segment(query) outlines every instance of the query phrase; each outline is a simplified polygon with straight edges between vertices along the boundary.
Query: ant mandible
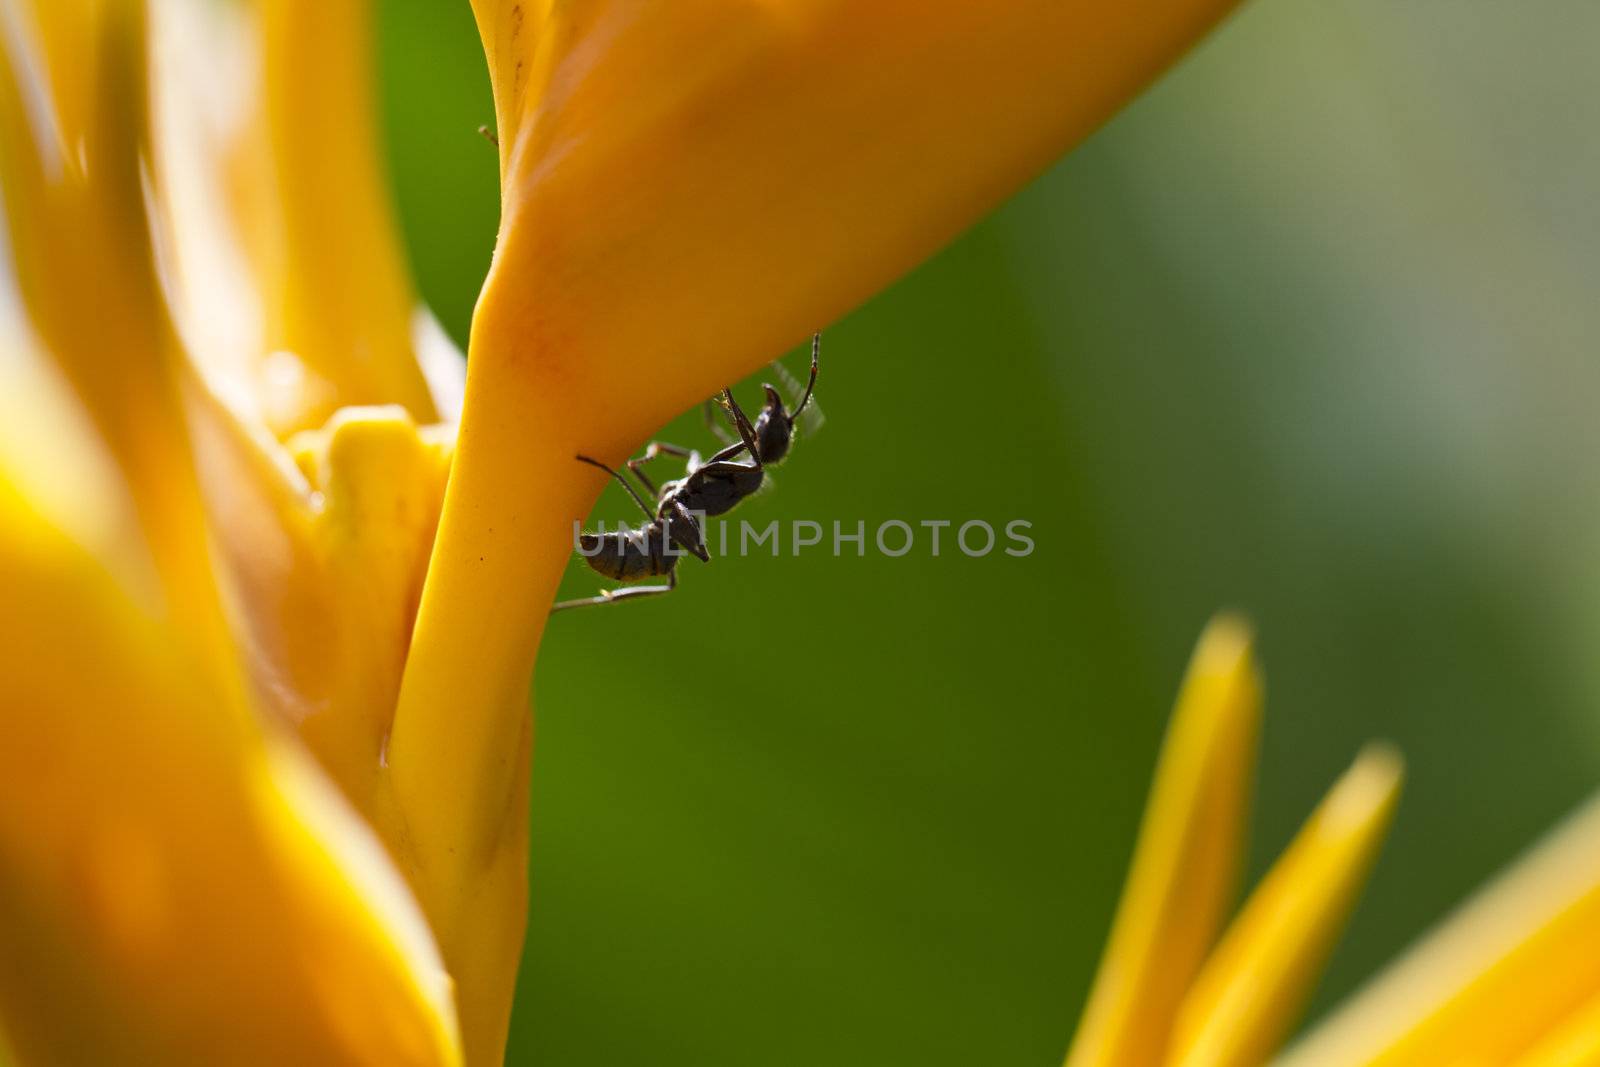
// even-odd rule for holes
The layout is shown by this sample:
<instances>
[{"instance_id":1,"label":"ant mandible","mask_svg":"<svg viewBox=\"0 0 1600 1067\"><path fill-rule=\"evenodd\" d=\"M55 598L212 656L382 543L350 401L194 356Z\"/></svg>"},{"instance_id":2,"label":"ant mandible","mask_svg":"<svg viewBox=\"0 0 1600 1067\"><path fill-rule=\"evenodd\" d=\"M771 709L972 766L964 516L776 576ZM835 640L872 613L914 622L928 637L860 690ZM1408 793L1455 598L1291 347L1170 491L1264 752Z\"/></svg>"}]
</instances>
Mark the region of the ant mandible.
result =
<instances>
[{"instance_id":1,"label":"ant mandible","mask_svg":"<svg viewBox=\"0 0 1600 1067\"><path fill-rule=\"evenodd\" d=\"M766 403L752 424L726 386L717 399L732 419L740 436L703 462L697 451L653 440L642 454L625 462L628 469L657 501L654 510L621 473L588 456L578 455L577 460L603 470L624 486L648 519L642 527L597 533L581 532L579 548L590 568L608 578L622 582L666 576L666 584L602 590L597 596L556 603L552 612L668 593L676 588L676 563L684 550L708 563L701 518L724 514L763 486L767 466L782 461L790 450L797 420L811 402L817 377L821 335L813 335L809 381L801 400L791 415L776 387L765 383ZM685 459L686 476L656 487L642 467L663 454ZM734 459L748 451L750 463Z\"/></svg>"}]
</instances>

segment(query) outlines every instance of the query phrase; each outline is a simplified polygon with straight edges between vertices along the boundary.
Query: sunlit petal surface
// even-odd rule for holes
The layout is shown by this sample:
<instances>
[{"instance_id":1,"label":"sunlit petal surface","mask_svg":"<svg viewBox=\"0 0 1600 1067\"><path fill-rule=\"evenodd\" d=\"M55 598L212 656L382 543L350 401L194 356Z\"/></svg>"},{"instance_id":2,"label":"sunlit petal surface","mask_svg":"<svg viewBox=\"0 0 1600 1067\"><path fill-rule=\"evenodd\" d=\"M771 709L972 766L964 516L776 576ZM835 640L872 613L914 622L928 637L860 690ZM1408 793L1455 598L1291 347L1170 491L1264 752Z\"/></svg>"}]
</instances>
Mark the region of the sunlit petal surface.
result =
<instances>
[{"instance_id":1,"label":"sunlit petal surface","mask_svg":"<svg viewBox=\"0 0 1600 1067\"><path fill-rule=\"evenodd\" d=\"M1377 746L1364 752L1335 786L1248 901L1192 985L1179 1015L1167 1061L1174 1067L1252 1067L1265 1061L1290 1031L1311 992L1387 832L1399 794L1401 763L1395 752Z\"/></svg>"},{"instance_id":2,"label":"sunlit petal surface","mask_svg":"<svg viewBox=\"0 0 1600 1067\"><path fill-rule=\"evenodd\" d=\"M192 1057L233 1062L456 1063L448 982L422 918L375 840L302 756L269 740L219 683L205 641L174 619L152 559L141 551L133 502L115 489L116 467L61 377L44 361L7 286L0 323L0 391L18 418L0 438L0 638L5 654L4 744L0 748L0 1012L15 1046L37 1062L183 1062ZM48 419L47 439L26 433Z\"/></svg>"},{"instance_id":3,"label":"sunlit petal surface","mask_svg":"<svg viewBox=\"0 0 1600 1067\"><path fill-rule=\"evenodd\" d=\"M312 766L226 713L227 698L207 688L190 639L80 545L105 531L60 528L17 493L6 463L0 472L0 572L8 596L0 623L7 659L5 737L0 756L0 1004L8 1034L30 1063L176 1062L434 1064L457 1062L449 985L422 917L374 838ZM57 507L63 522L85 517Z\"/></svg>"},{"instance_id":4,"label":"sunlit petal surface","mask_svg":"<svg viewBox=\"0 0 1600 1067\"><path fill-rule=\"evenodd\" d=\"M1128 880L1088 1006L1066 1063L1070 1067L1138 1067L1162 1063L1177 1009L1218 934L1238 875L1260 715L1261 691L1247 627L1237 619L1225 617L1212 623L1200 640L1179 698L1157 770Z\"/></svg>"},{"instance_id":5,"label":"sunlit petal surface","mask_svg":"<svg viewBox=\"0 0 1600 1067\"><path fill-rule=\"evenodd\" d=\"M1593 1040L1593 999L1600 990L1600 805L1600 801L1592 801L1561 828L1281 1058L1280 1067L1404 1067L1439 1064L1503 1064L1534 1053L1562 1064L1561 1053Z\"/></svg>"}]
</instances>

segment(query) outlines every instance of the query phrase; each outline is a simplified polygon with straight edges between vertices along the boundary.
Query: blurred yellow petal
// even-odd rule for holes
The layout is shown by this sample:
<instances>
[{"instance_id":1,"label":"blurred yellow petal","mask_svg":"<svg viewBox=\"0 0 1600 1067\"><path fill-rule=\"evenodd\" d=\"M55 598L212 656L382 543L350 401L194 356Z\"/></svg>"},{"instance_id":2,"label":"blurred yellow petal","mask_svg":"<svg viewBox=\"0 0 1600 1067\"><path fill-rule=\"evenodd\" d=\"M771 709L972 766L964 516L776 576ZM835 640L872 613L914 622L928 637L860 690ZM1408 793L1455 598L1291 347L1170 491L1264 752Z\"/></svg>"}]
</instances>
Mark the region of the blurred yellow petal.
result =
<instances>
[{"instance_id":1,"label":"blurred yellow petal","mask_svg":"<svg viewBox=\"0 0 1600 1067\"><path fill-rule=\"evenodd\" d=\"M1241 856L1260 713L1261 690L1248 629L1241 620L1224 616L1212 622L1200 639L1180 695L1157 768L1128 879L1093 989L1067 1062L1068 1067L1141 1067L1163 1063L1177 1008L1213 944L1233 892Z\"/></svg>"},{"instance_id":2,"label":"blurred yellow petal","mask_svg":"<svg viewBox=\"0 0 1600 1067\"><path fill-rule=\"evenodd\" d=\"M451 986L424 918L382 846L310 760L251 703L212 568L212 539L191 450L190 420L211 410L168 317L143 216L143 10L131 0L88 4L9 4L0 9L0 168L7 222L0 230L0 406L18 417L0 433L0 641L4 653L0 759L0 1015L7 1038L26 1062L453 1064L461 1061Z\"/></svg>"},{"instance_id":3,"label":"blurred yellow petal","mask_svg":"<svg viewBox=\"0 0 1600 1067\"><path fill-rule=\"evenodd\" d=\"M164 613L162 596L110 570L84 548L115 532L92 528L105 514L52 501L46 512L20 494L11 453L0 457L0 642L6 653L0 753L0 1019L25 1062L444 1064L459 1063L448 983L421 916L380 846L306 760L261 733L253 719L228 714L228 701L211 687L206 645ZM92 469L73 473L87 487L97 477ZM89 446L67 453L94 456Z\"/></svg>"},{"instance_id":4,"label":"blurred yellow petal","mask_svg":"<svg viewBox=\"0 0 1600 1067\"><path fill-rule=\"evenodd\" d=\"M93 5L35 2L6 5L0 43L0 174L16 293L37 344L58 365L121 470L173 610L214 643L216 668L225 676L231 669L210 566L199 493L189 461L189 440L184 428L180 367L183 358L161 301L143 218L139 141L143 123L143 23L137 3L107 0Z\"/></svg>"},{"instance_id":5,"label":"blurred yellow petal","mask_svg":"<svg viewBox=\"0 0 1600 1067\"><path fill-rule=\"evenodd\" d=\"M394 801L383 753L451 457L453 436L449 426L420 427L398 406L342 409L320 430L302 432L282 446L199 387L192 410L209 506L217 526L228 531L221 548L226 584L241 627L254 693L261 709L293 730L387 843L409 877L418 875L416 852L409 841L409 814ZM440 935L470 939L477 947L468 961L451 942L450 969L465 989L461 1015L471 1025L483 1011L494 1021L470 1029L503 1040L523 928L526 897L526 812L507 811L495 851L447 901L435 901L428 915ZM509 804L526 802L526 771Z\"/></svg>"},{"instance_id":6,"label":"blurred yellow petal","mask_svg":"<svg viewBox=\"0 0 1600 1067\"><path fill-rule=\"evenodd\" d=\"M153 31L160 64L156 88L156 178L164 194L157 199L168 247L168 269L181 323L211 372L234 386L233 402L283 436L321 425L341 405L400 404L419 422L433 421L439 410L420 361L419 318L383 175L374 100L371 11L366 0L330 4L304 0L219 4L205 0L168 0L153 7Z\"/></svg>"},{"instance_id":7,"label":"blurred yellow petal","mask_svg":"<svg viewBox=\"0 0 1600 1067\"><path fill-rule=\"evenodd\" d=\"M1376 746L1365 751L1332 790L1251 897L1197 977L1180 1011L1167 1061L1173 1067L1254 1067L1266 1061L1293 1025L1311 991L1387 831L1399 793L1402 762L1392 750Z\"/></svg>"},{"instance_id":8,"label":"blurred yellow petal","mask_svg":"<svg viewBox=\"0 0 1600 1067\"><path fill-rule=\"evenodd\" d=\"M262 709L294 728L362 811L371 817L374 791L444 487L453 440L448 426L419 427L400 406L341 409L323 429L301 433L283 446L197 385L190 409L208 509L217 528L227 530L219 552L256 697Z\"/></svg>"},{"instance_id":9,"label":"blurred yellow petal","mask_svg":"<svg viewBox=\"0 0 1600 1067\"><path fill-rule=\"evenodd\" d=\"M1458 912L1276 1062L1281 1067L1410 1067L1414 1065L1501 1064L1529 1051L1600 994L1600 836L1600 800L1593 801Z\"/></svg>"},{"instance_id":10,"label":"blurred yellow petal","mask_svg":"<svg viewBox=\"0 0 1600 1067\"><path fill-rule=\"evenodd\" d=\"M498 856L518 781L532 663L560 575L571 553L571 523L586 514L603 480L572 460L581 451L614 461L658 425L806 337L916 264L1100 123L1226 11L1231 0L1163 0L1134 6L1058 0L864 4L830 0L577 0L473 0L490 67L500 131L503 206L499 245L474 318L462 430L388 750L395 794L421 867L423 901L456 902L480 865Z\"/></svg>"},{"instance_id":11,"label":"blurred yellow petal","mask_svg":"<svg viewBox=\"0 0 1600 1067\"><path fill-rule=\"evenodd\" d=\"M367 4L246 3L170 0L150 12L158 75L153 85L154 220L162 236L165 279L199 368L186 389L208 515L219 536L223 579L260 706L292 726L365 814L373 815L380 763L448 469L454 427L418 422L457 411L461 357L413 301L378 164Z\"/></svg>"},{"instance_id":12,"label":"blurred yellow petal","mask_svg":"<svg viewBox=\"0 0 1600 1067\"><path fill-rule=\"evenodd\" d=\"M266 121L276 187L272 201L282 212L268 277L269 347L296 354L314 376L336 384L337 405L398 403L421 422L434 418L432 402L412 353L413 298L391 209L378 141L371 5L364 0L270 0L255 6L262 23ZM310 415L303 425L319 425L332 408Z\"/></svg>"},{"instance_id":13,"label":"blurred yellow petal","mask_svg":"<svg viewBox=\"0 0 1600 1067\"><path fill-rule=\"evenodd\" d=\"M17 494L31 502L32 509L61 528L73 531L83 546L122 574L127 582L151 598L159 595L153 564L143 546L132 499L123 484L115 460L96 437L93 424L79 404L64 376L39 344L9 278L10 263L5 259L5 228L0 225L0 470L6 471Z\"/></svg>"},{"instance_id":14,"label":"blurred yellow petal","mask_svg":"<svg viewBox=\"0 0 1600 1067\"><path fill-rule=\"evenodd\" d=\"M1596 994L1527 1053L1515 1060L1515 1067L1600 1067L1600 994Z\"/></svg>"}]
</instances>

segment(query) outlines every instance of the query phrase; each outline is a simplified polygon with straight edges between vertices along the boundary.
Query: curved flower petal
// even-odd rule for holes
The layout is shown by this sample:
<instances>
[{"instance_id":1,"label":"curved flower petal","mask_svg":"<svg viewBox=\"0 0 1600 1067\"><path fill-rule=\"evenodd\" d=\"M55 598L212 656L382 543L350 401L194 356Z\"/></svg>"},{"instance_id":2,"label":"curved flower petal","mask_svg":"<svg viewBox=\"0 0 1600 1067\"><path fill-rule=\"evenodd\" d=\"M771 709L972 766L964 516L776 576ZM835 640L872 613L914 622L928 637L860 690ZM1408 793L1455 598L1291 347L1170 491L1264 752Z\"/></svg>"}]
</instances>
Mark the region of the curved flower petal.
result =
<instances>
[{"instance_id":1,"label":"curved flower petal","mask_svg":"<svg viewBox=\"0 0 1600 1067\"><path fill-rule=\"evenodd\" d=\"M1138 1067L1163 1063L1177 1010L1223 924L1240 862L1260 712L1260 685L1246 625L1225 616L1209 624L1193 656L1161 754L1124 893L1084 1016L1067 1059L1068 1067Z\"/></svg>"},{"instance_id":2,"label":"curved flower petal","mask_svg":"<svg viewBox=\"0 0 1600 1067\"><path fill-rule=\"evenodd\" d=\"M501 136L504 206L500 248L480 305L473 352L499 389L525 404L555 381L564 382L583 442L604 453L624 447L725 383L755 369L920 261L1100 123L1232 5L1224 0L1160 0L1135 6L1060 0L859 4L838 0L684 0L666 5L627 0L473 0L493 79Z\"/></svg>"},{"instance_id":3,"label":"curved flower petal","mask_svg":"<svg viewBox=\"0 0 1600 1067\"><path fill-rule=\"evenodd\" d=\"M1178 1017L1167 1062L1174 1067L1253 1067L1266 1061L1295 1021L1319 974L1391 823L1401 781L1401 762L1396 752L1377 745L1368 749L1336 784L1230 926L1191 988Z\"/></svg>"},{"instance_id":4,"label":"curved flower petal","mask_svg":"<svg viewBox=\"0 0 1600 1067\"><path fill-rule=\"evenodd\" d=\"M216 687L208 643L171 612L151 558L126 546L139 540L133 502L114 490L117 466L27 333L15 302L0 292L0 393L17 412L44 412L51 426L47 489L36 496L39 442L23 434L0 434L0 645L4 649L0 760L0 1020L18 1052L41 1062L182 1062L450 1064L459 1062L448 982L422 918L382 849L303 756L267 736Z\"/></svg>"},{"instance_id":5,"label":"curved flower petal","mask_svg":"<svg viewBox=\"0 0 1600 1067\"><path fill-rule=\"evenodd\" d=\"M16 90L0 108L4 178L21 290L44 348L65 371L123 470L166 587L197 632L210 632L219 665L236 666L231 617L245 638L244 673L260 706L296 728L356 802L369 812L442 491L449 450L402 411L348 417L307 440L331 449L328 493L309 483L284 447L247 414L256 407L227 371L211 365L200 377L170 321L165 296L183 285L157 281L141 192L144 133L141 5L124 1L105 5L100 19L77 19L77 5L10 6L3 66ZM148 203L178 212L167 251L226 245L227 231L182 214L214 193L189 174L190 183ZM374 272L376 291L398 288L380 279L399 269L398 252L379 243L348 246L330 223L321 274ZM350 373L330 398L346 400L367 374L422 381L408 344L378 353L365 341L352 340ZM411 330L413 317L408 292L403 299L320 305L323 317ZM330 55L329 95L352 97L334 109L353 117L368 95L345 68L362 64ZM325 196L356 199L378 177L348 159L328 183L350 180L353 187ZM156 7L168 35L203 8L176 0ZM323 47L365 52L359 17L355 22ZM168 112L195 95L169 83L160 95ZM208 528L218 532L224 603L219 600ZM383 426L381 446L351 446L366 426ZM203 5L210 18L241 18L233 6ZM351 151L371 150L370 138L356 134ZM214 310L225 320L231 307L223 292ZM355 299L349 285L324 296ZM101 77L83 55L99 55ZM168 116L167 127L191 129Z\"/></svg>"},{"instance_id":6,"label":"curved flower petal","mask_svg":"<svg viewBox=\"0 0 1600 1067\"><path fill-rule=\"evenodd\" d=\"M464 364L424 313L416 310L381 181L372 96L368 4L242 3L172 0L153 7L152 214L161 236L165 285L201 374L188 373L186 392L207 513L218 539L229 603L245 644L246 662L260 705L292 726L363 812L374 816L380 764L442 495L454 429L417 424L442 413L454 417Z\"/></svg>"},{"instance_id":7,"label":"curved flower petal","mask_svg":"<svg viewBox=\"0 0 1600 1067\"><path fill-rule=\"evenodd\" d=\"M140 196L142 12L131 0L89 5L5 5L0 12L0 171L8 224L0 239L0 394L18 417L0 435L0 661L0 727L0 1012L8 1039L27 1059L41 1062L460 1063L450 984L419 909L381 846L299 748L253 708L223 616L187 425L195 387L155 278Z\"/></svg>"},{"instance_id":8,"label":"curved flower petal","mask_svg":"<svg viewBox=\"0 0 1600 1067\"><path fill-rule=\"evenodd\" d=\"M181 354L160 300L141 203L139 136L143 126L142 93L128 90L142 81L142 24L137 5L109 0L101 5L17 4L0 8L0 173L15 294L39 343L70 384L121 472L173 611L196 633L212 643L217 664L228 662L227 641L209 565L201 500L190 463L180 375Z\"/></svg>"},{"instance_id":9,"label":"curved flower petal","mask_svg":"<svg viewBox=\"0 0 1600 1067\"><path fill-rule=\"evenodd\" d=\"M1398 1067L1419 1064L1510 1063L1569 1026L1582 1029L1600 988L1600 845L1600 800L1593 800L1511 870L1482 892L1275 1062L1281 1067Z\"/></svg>"}]
</instances>

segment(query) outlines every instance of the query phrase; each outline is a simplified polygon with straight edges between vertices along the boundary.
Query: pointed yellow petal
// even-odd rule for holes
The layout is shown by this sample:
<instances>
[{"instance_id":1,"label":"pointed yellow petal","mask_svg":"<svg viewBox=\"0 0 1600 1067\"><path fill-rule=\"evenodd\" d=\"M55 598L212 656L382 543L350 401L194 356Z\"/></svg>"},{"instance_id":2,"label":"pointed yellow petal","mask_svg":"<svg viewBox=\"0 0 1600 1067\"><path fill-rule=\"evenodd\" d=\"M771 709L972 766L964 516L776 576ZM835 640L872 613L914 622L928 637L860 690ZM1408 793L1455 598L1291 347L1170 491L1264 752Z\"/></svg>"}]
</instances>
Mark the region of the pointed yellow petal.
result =
<instances>
[{"instance_id":1,"label":"pointed yellow petal","mask_svg":"<svg viewBox=\"0 0 1600 1067\"><path fill-rule=\"evenodd\" d=\"M1237 917L1195 981L1180 1012L1167 1062L1174 1067L1254 1067L1266 1061L1292 1026L1310 994L1391 822L1403 770L1396 752L1376 746L1365 751L1331 791Z\"/></svg>"},{"instance_id":2,"label":"pointed yellow petal","mask_svg":"<svg viewBox=\"0 0 1600 1067\"><path fill-rule=\"evenodd\" d=\"M1600 845L1600 801L1592 801L1560 829L1449 919L1279 1060L1278 1067L1408 1067L1425 1064L1505 1063L1522 1053L1600 991Z\"/></svg>"},{"instance_id":3,"label":"pointed yellow petal","mask_svg":"<svg viewBox=\"0 0 1600 1067\"><path fill-rule=\"evenodd\" d=\"M1193 656L1161 754L1128 879L1093 989L1067 1062L1068 1067L1144 1067L1162 1063L1177 1007L1214 942L1238 874L1260 712L1260 683L1252 655L1250 633L1242 621L1223 616L1209 624Z\"/></svg>"}]
</instances>

